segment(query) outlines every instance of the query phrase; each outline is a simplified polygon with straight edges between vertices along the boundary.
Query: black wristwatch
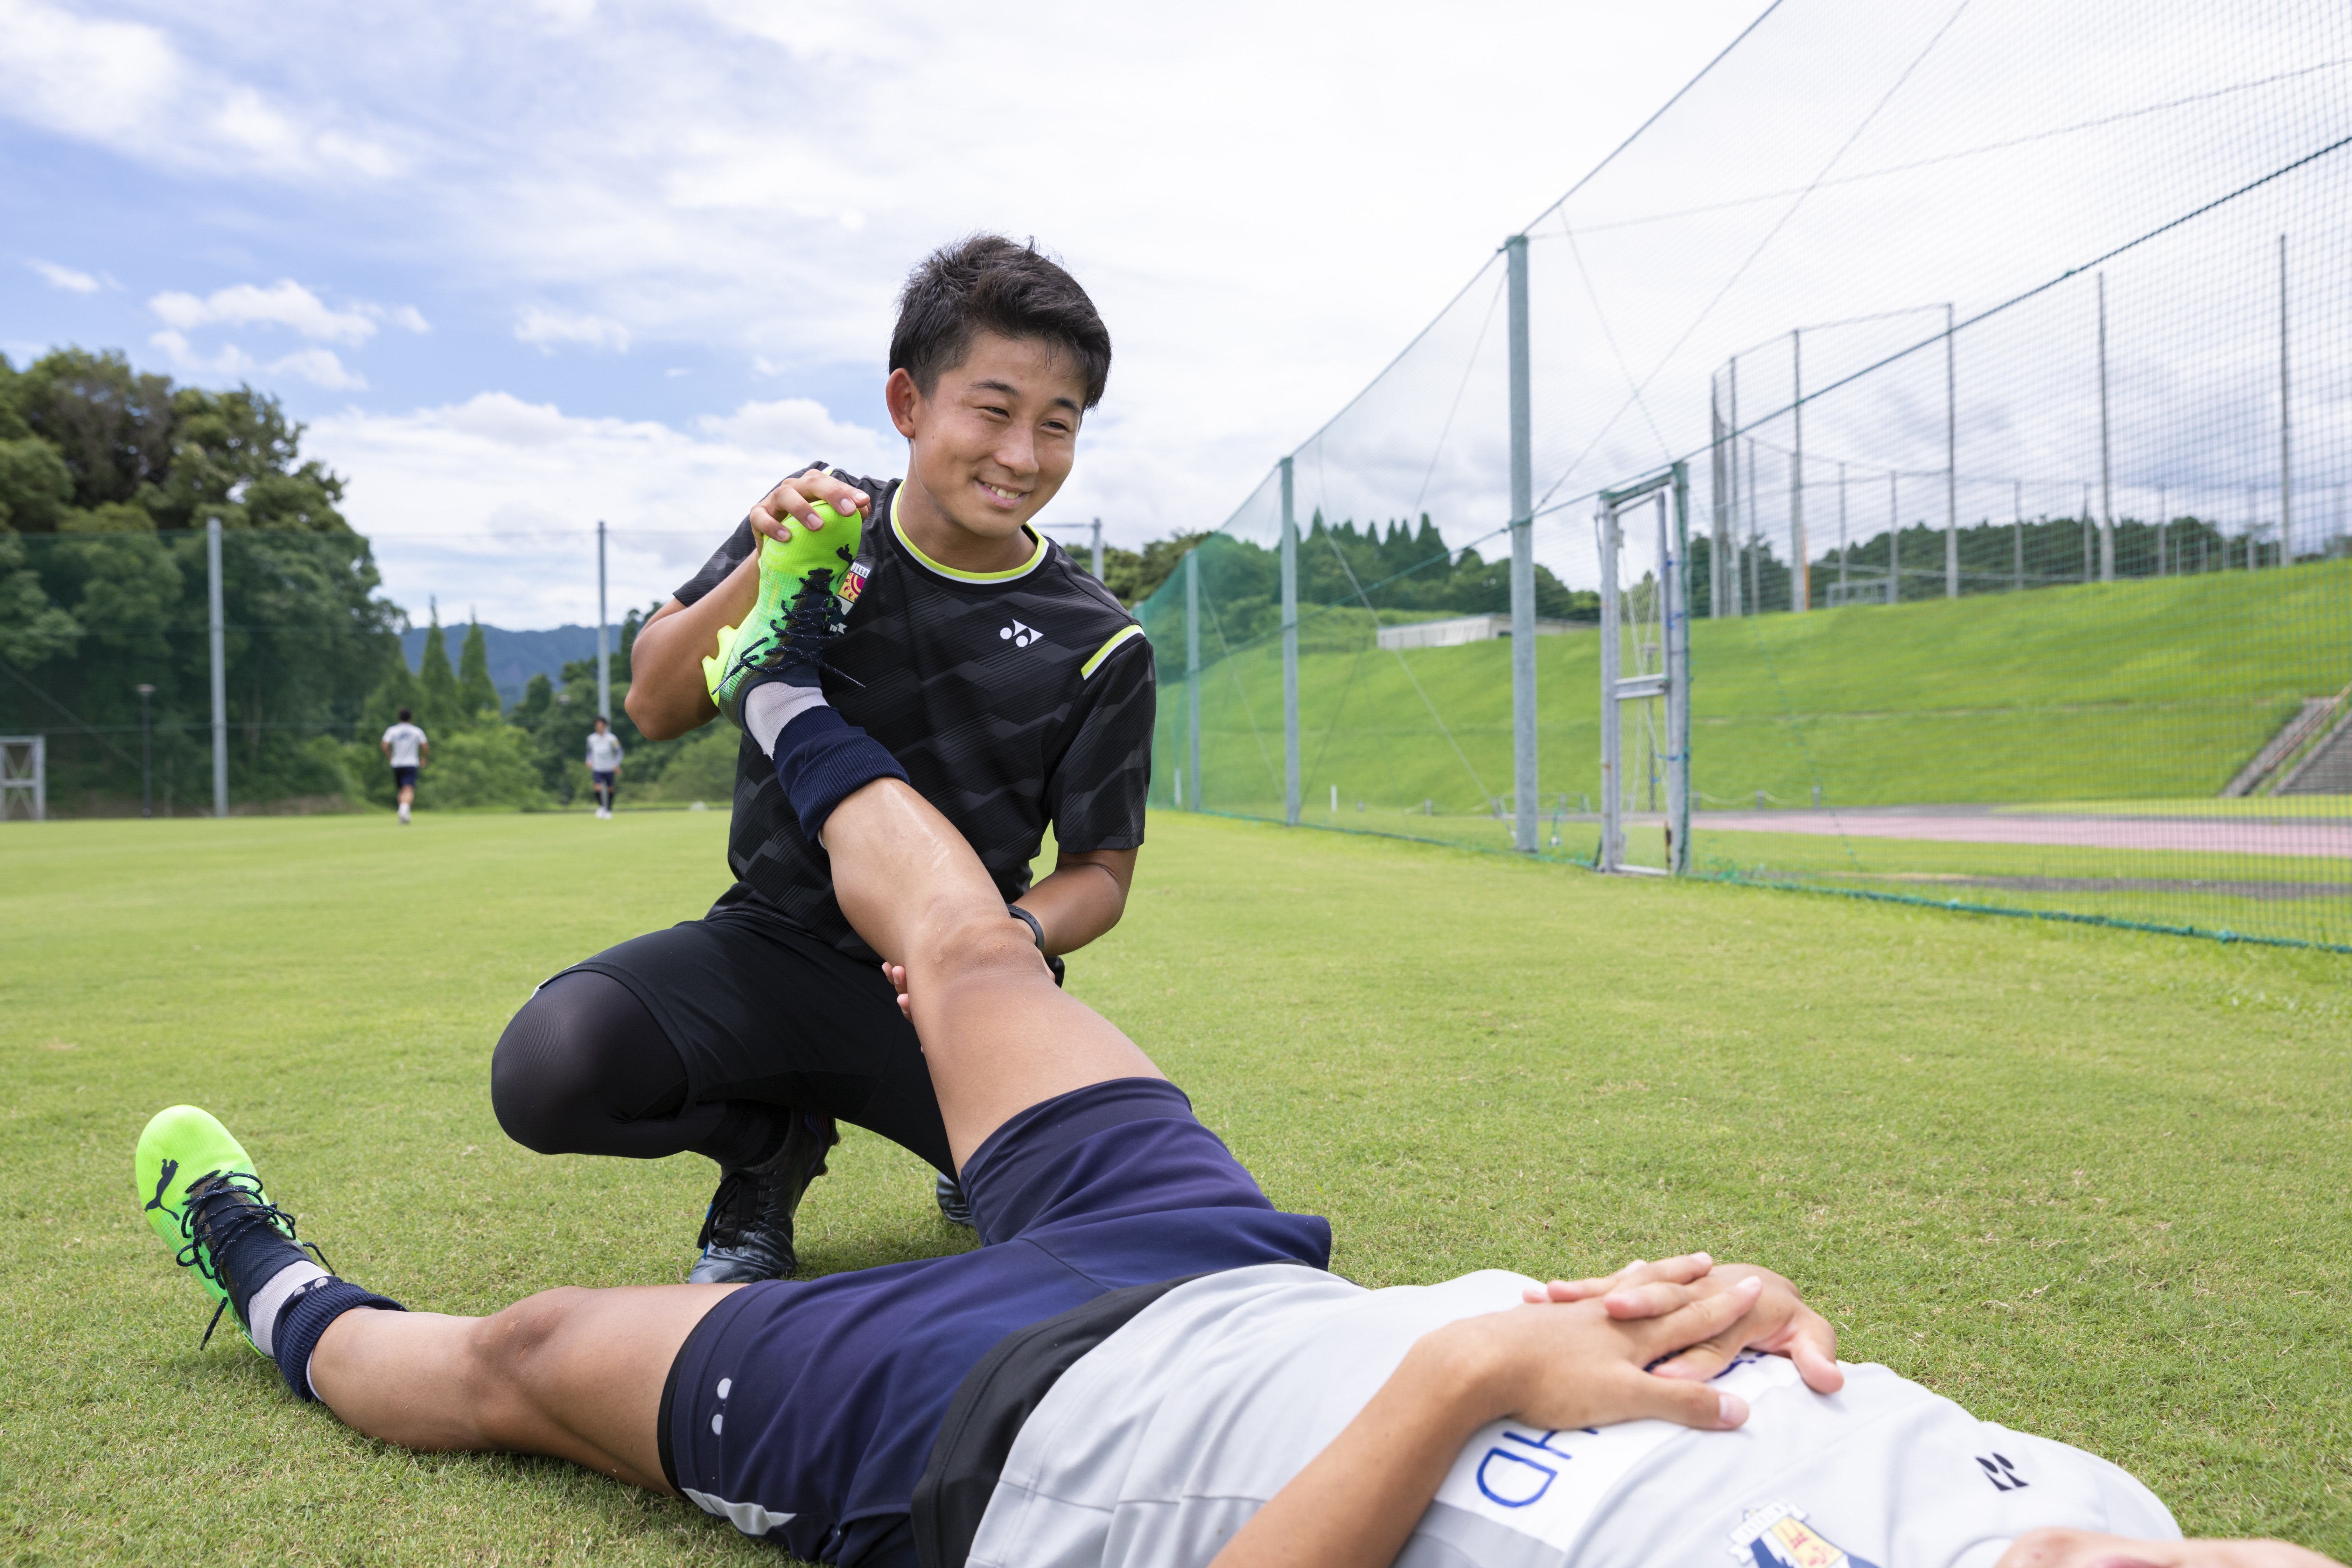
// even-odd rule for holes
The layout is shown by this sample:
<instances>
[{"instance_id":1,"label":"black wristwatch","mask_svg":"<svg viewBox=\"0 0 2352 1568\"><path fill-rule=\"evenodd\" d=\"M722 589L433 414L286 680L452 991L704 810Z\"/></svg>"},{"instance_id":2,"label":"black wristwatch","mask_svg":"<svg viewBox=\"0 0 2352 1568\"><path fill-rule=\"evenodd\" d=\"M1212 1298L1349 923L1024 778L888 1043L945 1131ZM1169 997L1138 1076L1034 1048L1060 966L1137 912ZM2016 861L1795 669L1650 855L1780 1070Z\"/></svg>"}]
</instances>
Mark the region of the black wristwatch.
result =
<instances>
[{"instance_id":1,"label":"black wristwatch","mask_svg":"<svg viewBox=\"0 0 2352 1568\"><path fill-rule=\"evenodd\" d=\"M1037 946L1042 953L1045 946L1045 940L1042 924L1033 913L1016 905L1008 905L1008 913L1027 924L1030 928ZM1057 987L1065 984L1066 965L1062 958L1056 955L1046 954L1045 962Z\"/></svg>"}]
</instances>

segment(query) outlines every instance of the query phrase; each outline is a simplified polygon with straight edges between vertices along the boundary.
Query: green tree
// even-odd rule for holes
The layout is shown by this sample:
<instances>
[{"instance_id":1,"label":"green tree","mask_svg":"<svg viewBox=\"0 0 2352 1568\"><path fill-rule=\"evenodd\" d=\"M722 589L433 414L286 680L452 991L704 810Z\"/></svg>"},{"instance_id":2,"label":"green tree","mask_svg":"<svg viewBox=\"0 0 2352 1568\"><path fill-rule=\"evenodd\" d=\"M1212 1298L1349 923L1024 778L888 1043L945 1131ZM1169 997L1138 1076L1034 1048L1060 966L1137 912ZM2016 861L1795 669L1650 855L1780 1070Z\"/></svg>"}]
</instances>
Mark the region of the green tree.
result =
<instances>
[{"instance_id":1,"label":"green tree","mask_svg":"<svg viewBox=\"0 0 2352 1568\"><path fill-rule=\"evenodd\" d=\"M485 637L478 618L469 617L468 630L461 647L458 679L460 703L469 721L495 721L502 716L502 705L488 672Z\"/></svg>"},{"instance_id":2,"label":"green tree","mask_svg":"<svg viewBox=\"0 0 2352 1568\"><path fill-rule=\"evenodd\" d=\"M419 721L429 732L454 731L467 726L467 719L458 683L447 655L445 634L437 617L437 605L433 606L417 672L421 700L417 710Z\"/></svg>"},{"instance_id":3,"label":"green tree","mask_svg":"<svg viewBox=\"0 0 2352 1568\"><path fill-rule=\"evenodd\" d=\"M136 687L152 686L158 800L209 794L209 656L205 523L220 521L232 799L260 800L340 792L347 786L340 743L383 679L400 612L382 599L370 546L339 515L341 479L299 454L300 430L265 393L174 388L166 377L135 373L122 355L65 349L19 370L0 362L0 653L40 692L11 680L0 691L0 730L50 732L50 797L63 810L119 808L138 795L138 766L122 749L65 722L59 708L102 730L134 731L142 711Z\"/></svg>"}]
</instances>

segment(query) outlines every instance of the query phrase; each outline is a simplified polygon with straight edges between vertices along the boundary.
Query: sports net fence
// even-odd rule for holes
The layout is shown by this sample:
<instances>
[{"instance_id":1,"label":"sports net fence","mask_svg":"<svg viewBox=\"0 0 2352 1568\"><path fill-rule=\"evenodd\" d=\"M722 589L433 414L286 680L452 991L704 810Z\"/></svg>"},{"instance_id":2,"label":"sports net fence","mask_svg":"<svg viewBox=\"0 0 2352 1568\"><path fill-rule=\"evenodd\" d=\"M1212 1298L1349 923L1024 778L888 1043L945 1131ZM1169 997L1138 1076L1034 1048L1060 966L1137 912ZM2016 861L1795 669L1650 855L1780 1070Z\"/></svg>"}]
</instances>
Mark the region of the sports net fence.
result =
<instances>
[{"instance_id":1,"label":"sports net fence","mask_svg":"<svg viewBox=\"0 0 2352 1568\"><path fill-rule=\"evenodd\" d=\"M2352 943L2352 14L2319 4L2039 5L2000 0L1909 10L1782 0L1600 168L1526 228L1540 855L1591 860L1601 784L1595 498L1682 458L1692 475L1688 575L1693 872L1865 895L2287 941ZM1511 530L1507 261L1499 252L1391 365L1265 479L1139 609L1161 662L1154 805L1257 817L1299 822L1504 849L1516 844L1507 570ZM1628 859L1664 864L1661 775L1673 763L1648 707L1622 719ZM1296 736L1286 728L1279 585L1286 470L1297 563ZM1668 565L1654 550L1620 567L1633 609ZM1614 627L1630 670L1645 632Z\"/></svg>"}]
</instances>

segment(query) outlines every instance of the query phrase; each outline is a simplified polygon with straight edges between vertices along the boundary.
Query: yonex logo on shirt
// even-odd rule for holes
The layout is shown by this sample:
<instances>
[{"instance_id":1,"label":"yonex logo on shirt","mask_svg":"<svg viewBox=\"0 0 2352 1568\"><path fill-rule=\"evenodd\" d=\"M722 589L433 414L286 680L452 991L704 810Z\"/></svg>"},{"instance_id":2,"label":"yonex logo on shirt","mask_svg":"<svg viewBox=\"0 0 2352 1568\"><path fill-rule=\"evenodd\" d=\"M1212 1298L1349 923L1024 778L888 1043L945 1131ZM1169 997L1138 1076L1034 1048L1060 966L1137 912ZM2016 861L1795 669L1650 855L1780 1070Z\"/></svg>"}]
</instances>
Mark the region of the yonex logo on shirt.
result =
<instances>
[{"instance_id":1,"label":"yonex logo on shirt","mask_svg":"<svg viewBox=\"0 0 2352 1568\"><path fill-rule=\"evenodd\" d=\"M1000 638L1013 641L1016 647L1024 647L1042 637L1041 633L1015 620L1010 625L1000 630Z\"/></svg>"}]
</instances>

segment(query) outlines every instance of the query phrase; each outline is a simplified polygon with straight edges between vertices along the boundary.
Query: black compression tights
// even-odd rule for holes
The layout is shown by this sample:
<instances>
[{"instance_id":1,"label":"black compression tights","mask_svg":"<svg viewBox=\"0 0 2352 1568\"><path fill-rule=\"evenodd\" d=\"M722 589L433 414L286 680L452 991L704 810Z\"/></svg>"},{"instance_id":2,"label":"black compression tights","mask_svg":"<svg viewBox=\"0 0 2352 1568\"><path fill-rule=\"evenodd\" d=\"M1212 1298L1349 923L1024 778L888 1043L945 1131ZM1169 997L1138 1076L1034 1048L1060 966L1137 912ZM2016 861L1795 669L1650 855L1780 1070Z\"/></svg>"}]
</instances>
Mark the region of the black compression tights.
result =
<instances>
[{"instance_id":1,"label":"black compression tights","mask_svg":"<svg viewBox=\"0 0 2352 1568\"><path fill-rule=\"evenodd\" d=\"M626 986L602 973L574 970L542 986L510 1022L493 1053L491 1101L501 1126L512 1140L542 1154L576 1153L652 1159L686 1152L704 1154L729 1169L754 1163L770 1154L783 1134L776 1107L745 1100L686 1106L689 1082L684 1064L652 1015Z\"/></svg>"}]
</instances>

